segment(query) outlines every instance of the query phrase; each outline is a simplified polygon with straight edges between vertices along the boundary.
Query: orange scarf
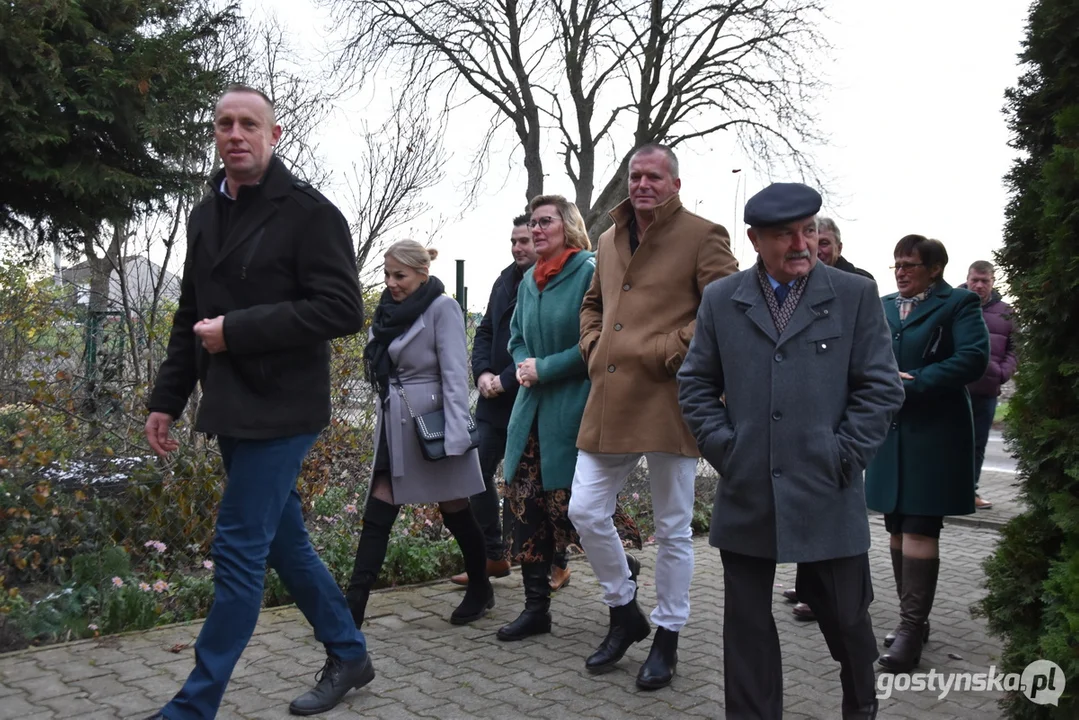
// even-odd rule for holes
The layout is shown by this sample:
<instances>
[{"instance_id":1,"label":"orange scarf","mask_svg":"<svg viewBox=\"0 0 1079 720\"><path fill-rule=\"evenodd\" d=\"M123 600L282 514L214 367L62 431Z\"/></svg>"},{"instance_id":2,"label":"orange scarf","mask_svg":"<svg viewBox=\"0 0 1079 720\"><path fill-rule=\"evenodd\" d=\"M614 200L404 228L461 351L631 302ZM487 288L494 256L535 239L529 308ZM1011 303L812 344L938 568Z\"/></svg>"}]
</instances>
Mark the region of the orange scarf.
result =
<instances>
[{"instance_id":1,"label":"orange scarf","mask_svg":"<svg viewBox=\"0 0 1079 720\"><path fill-rule=\"evenodd\" d=\"M534 270L534 280L537 286L538 290L542 292L549 281L561 271L571 257L581 250L581 248L565 248L556 256L550 259L541 258L537 260Z\"/></svg>"}]
</instances>

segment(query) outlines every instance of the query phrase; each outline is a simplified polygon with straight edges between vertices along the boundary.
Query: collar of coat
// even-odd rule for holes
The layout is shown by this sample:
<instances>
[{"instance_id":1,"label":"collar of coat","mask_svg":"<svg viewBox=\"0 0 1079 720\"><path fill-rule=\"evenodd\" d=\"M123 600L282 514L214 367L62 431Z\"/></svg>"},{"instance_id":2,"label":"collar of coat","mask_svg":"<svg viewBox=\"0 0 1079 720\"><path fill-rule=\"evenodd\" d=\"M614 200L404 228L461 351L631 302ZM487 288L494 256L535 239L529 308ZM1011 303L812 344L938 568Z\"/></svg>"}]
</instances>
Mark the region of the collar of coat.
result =
<instances>
[{"instance_id":1,"label":"collar of coat","mask_svg":"<svg viewBox=\"0 0 1079 720\"><path fill-rule=\"evenodd\" d=\"M588 263L595 267L594 253L587 250L581 250L571 257L561 271L549 280L543 292L549 293L554 288L576 273ZM541 294L534 280L534 272L535 264L526 271L522 282L527 292L533 295Z\"/></svg>"},{"instance_id":2,"label":"collar of coat","mask_svg":"<svg viewBox=\"0 0 1079 720\"><path fill-rule=\"evenodd\" d=\"M278 157L273 155L265 173L259 182L255 187L257 191L269 198L278 198L287 195L295 184L299 182ZM210 179L208 184L214 194L218 193L226 176L224 167Z\"/></svg>"},{"instance_id":3,"label":"collar of coat","mask_svg":"<svg viewBox=\"0 0 1079 720\"><path fill-rule=\"evenodd\" d=\"M832 322L829 304L837 297L832 282L832 274L843 273L818 261L809 274L803 294L791 317L782 333L778 333L767 302L761 287L756 264L740 273L741 279L737 288L731 296L731 300L744 308L746 314L778 347L820 322L821 332L832 332ZM821 337L834 337L836 334L828 334Z\"/></svg>"},{"instance_id":4,"label":"collar of coat","mask_svg":"<svg viewBox=\"0 0 1079 720\"><path fill-rule=\"evenodd\" d=\"M305 188L309 187L305 182L298 180L277 156L272 156L268 168L257 186L252 187L250 191L257 193L256 201L233 226L226 237L217 236L219 231L211 217L205 220L200 231L217 237L210 247L220 247L213 264L215 268L240 247L258 234L258 230L272 217L280 203L275 202L289 195L294 187ZM222 181L226 176L223 168L210 179L211 194L207 196L214 203ZM259 202L260 198L270 202Z\"/></svg>"},{"instance_id":5,"label":"collar of coat","mask_svg":"<svg viewBox=\"0 0 1079 720\"><path fill-rule=\"evenodd\" d=\"M671 218L683 207L679 197L677 193L662 204L657 206L652 210L653 220L648 229L660 225ZM635 215L630 199L627 198L610 211L609 215L617 228L628 227L630 220Z\"/></svg>"},{"instance_id":6,"label":"collar of coat","mask_svg":"<svg viewBox=\"0 0 1079 720\"><path fill-rule=\"evenodd\" d=\"M942 278L935 283L932 293L915 307L905 321L900 320L896 299L899 295L898 291L882 297L886 317L891 327L896 330L902 329L906 330L925 319L931 313L943 305L956 290Z\"/></svg>"}]
</instances>

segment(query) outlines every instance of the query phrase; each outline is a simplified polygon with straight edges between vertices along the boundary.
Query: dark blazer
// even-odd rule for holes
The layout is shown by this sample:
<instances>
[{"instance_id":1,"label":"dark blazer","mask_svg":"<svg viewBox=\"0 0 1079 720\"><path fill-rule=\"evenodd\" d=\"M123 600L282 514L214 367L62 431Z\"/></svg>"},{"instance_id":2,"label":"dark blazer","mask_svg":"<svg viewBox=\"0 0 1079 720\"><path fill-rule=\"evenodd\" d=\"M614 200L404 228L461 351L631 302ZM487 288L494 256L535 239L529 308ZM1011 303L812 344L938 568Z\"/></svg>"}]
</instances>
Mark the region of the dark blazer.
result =
<instances>
[{"instance_id":1,"label":"dark blazer","mask_svg":"<svg viewBox=\"0 0 1079 720\"><path fill-rule=\"evenodd\" d=\"M841 256L837 260L834 268L846 272L860 275L871 280L875 280L869 272L856 267L848 260Z\"/></svg>"},{"instance_id":2,"label":"dark blazer","mask_svg":"<svg viewBox=\"0 0 1079 720\"><path fill-rule=\"evenodd\" d=\"M874 282L818 263L809 275L804 294L782 335L778 334L759 282L756 267L716 281L705 288L692 343L678 374L680 406L704 457L720 472L711 526L711 545L725 550L785 562L810 562L854 556L868 551L870 541L862 472L885 437L892 416L902 404L903 392Z\"/></svg>"},{"instance_id":3,"label":"dark blazer","mask_svg":"<svg viewBox=\"0 0 1079 720\"><path fill-rule=\"evenodd\" d=\"M981 378L989 362L989 336L976 293L952 287L941 279L932 294L912 311L905 322L900 323L895 292L880 299L892 333L892 347L900 370L915 376L913 381L903 381L907 399L891 425L888 436L867 472L867 504L878 512L934 516L974 514L974 433L971 406L966 385Z\"/></svg>"},{"instance_id":4,"label":"dark blazer","mask_svg":"<svg viewBox=\"0 0 1079 720\"><path fill-rule=\"evenodd\" d=\"M471 362L475 382L483 372L491 372L499 376L504 392L491 400L480 396L477 402L476 418L503 429L507 427L519 387L516 375L516 366L508 349L510 334L510 322L516 307L517 297L516 288L522 276L515 263L504 269L493 285L486 312L480 325L475 331Z\"/></svg>"},{"instance_id":5,"label":"dark blazer","mask_svg":"<svg viewBox=\"0 0 1079 720\"><path fill-rule=\"evenodd\" d=\"M251 439L282 437L321 431L330 421L330 339L358 332L363 325L363 310L352 243L347 223L336 207L310 185L299 180L275 156L259 186L242 187L238 201L246 208L223 238L218 194L224 171L210 181L211 193L193 209L187 226L188 244L180 296L167 351L147 406L178 418L198 380L203 390L195 429L209 434ZM210 355L192 330L197 321L223 315L226 351Z\"/></svg>"}]
</instances>

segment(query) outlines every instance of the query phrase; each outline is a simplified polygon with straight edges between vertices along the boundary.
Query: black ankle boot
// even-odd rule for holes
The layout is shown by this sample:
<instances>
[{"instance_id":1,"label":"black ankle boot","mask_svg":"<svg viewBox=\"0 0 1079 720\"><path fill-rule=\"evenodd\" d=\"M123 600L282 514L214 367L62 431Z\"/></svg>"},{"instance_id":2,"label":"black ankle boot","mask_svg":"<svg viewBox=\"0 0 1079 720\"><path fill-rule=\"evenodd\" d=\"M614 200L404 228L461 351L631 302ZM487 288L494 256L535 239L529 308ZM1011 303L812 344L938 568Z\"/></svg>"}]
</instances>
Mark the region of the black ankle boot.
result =
<instances>
[{"instance_id":1,"label":"black ankle boot","mask_svg":"<svg viewBox=\"0 0 1079 720\"><path fill-rule=\"evenodd\" d=\"M334 708L352 688L362 688L374 679L375 673L369 654L362 658L351 661L343 661L330 655L317 677L317 683L315 687L294 700L289 707L290 715L306 716L324 713Z\"/></svg>"},{"instance_id":2,"label":"black ankle boot","mask_svg":"<svg viewBox=\"0 0 1079 720\"><path fill-rule=\"evenodd\" d=\"M641 667L637 677L636 683L639 688L646 690L663 688L670 684L674 677L677 663L677 648L679 633L662 627L658 627L649 656Z\"/></svg>"},{"instance_id":3,"label":"black ankle boot","mask_svg":"<svg viewBox=\"0 0 1079 720\"><path fill-rule=\"evenodd\" d=\"M586 659L586 668L591 672L601 672L611 668L622 658L631 645L648 637L652 631L649 622L635 599L624 605L610 608L610 627L607 635L595 652Z\"/></svg>"},{"instance_id":4,"label":"black ankle boot","mask_svg":"<svg viewBox=\"0 0 1079 720\"><path fill-rule=\"evenodd\" d=\"M549 564L541 563L524 563L521 567L525 596L525 608L517 619L499 629L497 636L501 641L517 641L535 635L551 632L552 621L550 613L550 585L548 579Z\"/></svg>"},{"instance_id":5,"label":"black ankle boot","mask_svg":"<svg viewBox=\"0 0 1079 720\"><path fill-rule=\"evenodd\" d=\"M900 611L901 620L896 637L888 653L879 658L878 663L889 671L904 673L909 672L919 665L923 648L928 618L933 605L939 572L939 559L927 559L903 557L903 592Z\"/></svg>"},{"instance_id":6,"label":"black ankle boot","mask_svg":"<svg viewBox=\"0 0 1079 720\"><path fill-rule=\"evenodd\" d=\"M366 608L371 590L378 578L386 555L391 531L400 508L370 496L364 512L361 535L354 561L354 568L345 593L356 627L360 628L364 620Z\"/></svg>"},{"instance_id":7,"label":"black ankle boot","mask_svg":"<svg viewBox=\"0 0 1079 720\"><path fill-rule=\"evenodd\" d=\"M468 582L464 598L451 615L450 622L455 625L468 624L483 617L495 604L494 592L486 571L487 565L485 540L481 529L472 512L471 507L467 507L460 511L450 513L442 511L443 521L445 526L456 539L463 555Z\"/></svg>"}]
</instances>

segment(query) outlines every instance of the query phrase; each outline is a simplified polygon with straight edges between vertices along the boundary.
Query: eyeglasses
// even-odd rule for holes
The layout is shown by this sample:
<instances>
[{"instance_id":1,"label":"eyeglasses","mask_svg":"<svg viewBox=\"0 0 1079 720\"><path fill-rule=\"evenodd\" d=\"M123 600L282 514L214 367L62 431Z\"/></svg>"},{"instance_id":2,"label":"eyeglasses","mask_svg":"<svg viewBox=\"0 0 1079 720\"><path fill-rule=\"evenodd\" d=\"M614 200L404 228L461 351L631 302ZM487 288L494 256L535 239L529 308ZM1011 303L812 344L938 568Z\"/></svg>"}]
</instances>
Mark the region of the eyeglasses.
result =
<instances>
[{"instance_id":1,"label":"eyeglasses","mask_svg":"<svg viewBox=\"0 0 1079 720\"><path fill-rule=\"evenodd\" d=\"M914 268L919 267L924 267L926 263L897 263L889 268L898 271L908 271Z\"/></svg>"},{"instance_id":2,"label":"eyeglasses","mask_svg":"<svg viewBox=\"0 0 1079 720\"><path fill-rule=\"evenodd\" d=\"M559 218L551 216L545 216L535 220L529 220L526 224L527 228L531 230L538 226L542 229L546 230L553 222Z\"/></svg>"}]
</instances>

